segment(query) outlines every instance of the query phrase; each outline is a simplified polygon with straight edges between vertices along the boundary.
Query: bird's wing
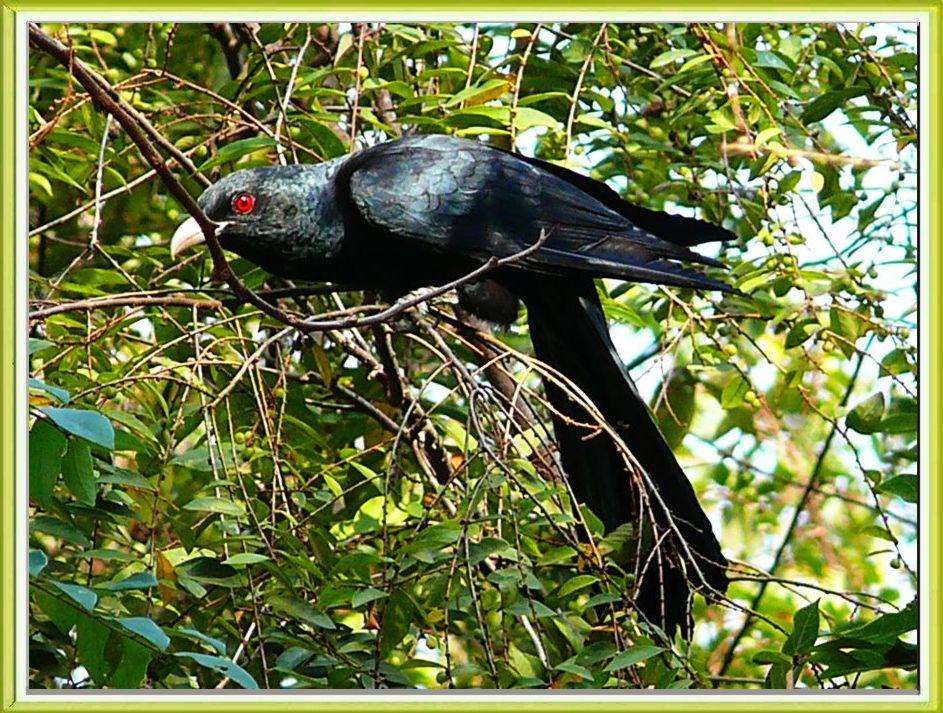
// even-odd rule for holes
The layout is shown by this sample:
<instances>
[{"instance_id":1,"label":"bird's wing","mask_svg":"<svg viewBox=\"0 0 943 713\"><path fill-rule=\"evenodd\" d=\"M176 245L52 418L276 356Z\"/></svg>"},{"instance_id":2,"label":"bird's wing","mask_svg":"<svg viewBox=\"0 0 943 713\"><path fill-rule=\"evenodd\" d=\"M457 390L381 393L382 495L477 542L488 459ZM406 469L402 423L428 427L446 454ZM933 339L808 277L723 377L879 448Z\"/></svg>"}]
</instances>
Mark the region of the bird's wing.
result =
<instances>
[{"instance_id":1,"label":"bird's wing","mask_svg":"<svg viewBox=\"0 0 943 713\"><path fill-rule=\"evenodd\" d=\"M737 237L734 233L722 227L704 220L650 209L630 203L605 183L562 166L540 159L517 155L517 158L551 173L592 196L609 208L623 216L637 226L668 242L685 247L689 247L705 243L731 241Z\"/></svg>"},{"instance_id":2,"label":"bird's wing","mask_svg":"<svg viewBox=\"0 0 943 713\"><path fill-rule=\"evenodd\" d=\"M439 249L455 251L481 259L510 256L533 244L544 231L547 237L540 248L520 260L520 267L558 274L581 272L596 276L707 289L727 289L724 284L682 266L679 262L719 265L716 261L656 237L570 182L513 155L483 145L441 136L426 136L382 144L355 155L339 179L345 182L350 199L366 222L398 236L423 241Z\"/></svg>"}]
</instances>

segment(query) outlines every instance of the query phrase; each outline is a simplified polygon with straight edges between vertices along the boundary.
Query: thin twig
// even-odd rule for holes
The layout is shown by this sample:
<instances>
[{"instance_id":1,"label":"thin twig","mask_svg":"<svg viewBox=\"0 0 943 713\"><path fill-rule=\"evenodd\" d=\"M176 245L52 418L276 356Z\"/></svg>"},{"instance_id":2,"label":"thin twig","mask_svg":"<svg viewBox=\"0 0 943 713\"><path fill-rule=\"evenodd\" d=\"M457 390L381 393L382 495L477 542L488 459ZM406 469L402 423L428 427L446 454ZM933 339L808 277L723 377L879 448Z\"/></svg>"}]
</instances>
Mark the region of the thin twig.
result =
<instances>
[{"instance_id":1,"label":"thin twig","mask_svg":"<svg viewBox=\"0 0 943 713\"><path fill-rule=\"evenodd\" d=\"M282 98L280 111L276 121L274 132L279 163L283 166L287 163L283 146L280 140L282 126L286 118L287 110L297 77L298 70L312 41L311 26L307 25L306 39L292 63L291 73ZM298 158L289 134L288 138L293 157L294 163L298 163Z\"/></svg>"},{"instance_id":2,"label":"thin twig","mask_svg":"<svg viewBox=\"0 0 943 713\"><path fill-rule=\"evenodd\" d=\"M800 496L787 529L774 555L772 563L768 570L770 576L775 574L791 541L800 518L816 485L825 462L825 458L838 431L838 424L835 420L824 442L814 465L808 481ZM732 662L737 650L738 645L753 623L754 616L748 612L739 629L730 641L716 675L724 675ZM863 361L860 354L839 406L846 406L854 389ZM770 578L762 581L749 606L750 610L757 611L770 583Z\"/></svg>"},{"instance_id":3,"label":"thin twig","mask_svg":"<svg viewBox=\"0 0 943 713\"><path fill-rule=\"evenodd\" d=\"M724 154L754 156L758 153L788 159L806 159L814 163L836 166L847 166L857 170L883 166L896 170L900 170L902 166L899 162L888 159L874 159L784 147L774 142L760 145L750 142L738 142L725 142L722 147Z\"/></svg>"},{"instance_id":4,"label":"thin twig","mask_svg":"<svg viewBox=\"0 0 943 713\"><path fill-rule=\"evenodd\" d=\"M28 316L30 321L41 320L53 315L73 311L85 311L108 308L121 307L173 306L182 307L194 307L198 309L219 309L223 306L219 300L203 299L174 296L134 295L136 296L92 298L59 304L30 312Z\"/></svg>"}]
</instances>

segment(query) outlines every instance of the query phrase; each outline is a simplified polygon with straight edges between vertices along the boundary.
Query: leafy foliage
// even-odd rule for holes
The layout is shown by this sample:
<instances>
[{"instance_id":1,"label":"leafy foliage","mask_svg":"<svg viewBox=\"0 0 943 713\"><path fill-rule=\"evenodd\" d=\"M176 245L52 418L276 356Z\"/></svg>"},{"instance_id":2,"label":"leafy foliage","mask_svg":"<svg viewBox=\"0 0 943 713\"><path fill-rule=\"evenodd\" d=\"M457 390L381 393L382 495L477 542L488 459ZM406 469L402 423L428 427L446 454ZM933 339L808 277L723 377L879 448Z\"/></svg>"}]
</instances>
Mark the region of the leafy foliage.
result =
<instances>
[{"instance_id":1,"label":"leafy foliage","mask_svg":"<svg viewBox=\"0 0 943 713\"><path fill-rule=\"evenodd\" d=\"M618 342L714 520L734 567L728 601L696 605L694 642L672 641L634 615L624 552L639 536L628 526L606 536L591 512L572 507L552 450L524 318L508 331L469 331L450 318L458 309L448 294L379 327L329 331L303 338L216 287L204 256L170 263L166 239L184 216L128 137L93 106L65 68L37 50L30 53L30 583L30 668L33 687L187 688L556 687L915 687L917 441L915 27L892 25L453 25L154 24L48 26L158 129L155 142L192 193L236 167L325 159L409 131L455 133L558 161L606 181L634 203L722 222L743 239L719 251L742 295L722 296L607 282L599 287ZM238 260L235 266L249 286L305 315L370 309L376 296L289 286ZM509 398L526 400L535 416L525 419ZM581 520L594 532L594 546L576 535Z\"/></svg>"}]
</instances>

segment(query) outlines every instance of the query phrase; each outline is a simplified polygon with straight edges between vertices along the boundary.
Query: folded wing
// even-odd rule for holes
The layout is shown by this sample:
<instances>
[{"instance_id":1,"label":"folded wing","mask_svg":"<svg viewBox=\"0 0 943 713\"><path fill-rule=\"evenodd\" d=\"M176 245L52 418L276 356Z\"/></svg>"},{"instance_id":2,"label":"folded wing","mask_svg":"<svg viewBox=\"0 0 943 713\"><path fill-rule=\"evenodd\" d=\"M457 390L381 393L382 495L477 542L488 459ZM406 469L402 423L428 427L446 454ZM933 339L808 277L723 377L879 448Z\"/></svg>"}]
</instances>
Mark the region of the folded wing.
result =
<instances>
[{"instance_id":1,"label":"folded wing","mask_svg":"<svg viewBox=\"0 0 943 713\"><path fill-rule=\"evenodd\" d=\"M596 197L576 183L539 164L496 149L443 136L425 136L379 145L356 155L338 178L346 181L351 200L365 221L397 236L423 241L437 248L458 251L481 259L510 256L533 244L543 232L547 235L541 247L520 261L523 268L555 274L582 273L594 276L696 288L726 290L727 286L683 265L687 263L718 265L717 261L694 252L684 245L663 240L600 200L608 196L598 189ZM594 181L583 177L588 188Z\"/></svg>"}]
</instances>

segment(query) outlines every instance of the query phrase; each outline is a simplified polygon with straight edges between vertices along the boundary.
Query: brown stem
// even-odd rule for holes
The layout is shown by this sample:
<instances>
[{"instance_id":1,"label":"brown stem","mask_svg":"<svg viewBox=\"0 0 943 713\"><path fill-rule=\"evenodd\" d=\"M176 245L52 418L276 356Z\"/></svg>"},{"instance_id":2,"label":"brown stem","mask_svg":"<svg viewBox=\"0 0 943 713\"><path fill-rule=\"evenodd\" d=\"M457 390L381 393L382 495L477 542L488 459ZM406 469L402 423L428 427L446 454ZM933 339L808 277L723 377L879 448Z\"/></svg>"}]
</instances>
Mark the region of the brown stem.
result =
<instances>
[{"instance_id":1,"label":"brown stem","mask_svg":"<svg viewBox=\"0 0 943 713\"><path fill-rule=\"evenodd\" d=\"M29 321L40 320L56 314L73 311L81 311L114 307L130 306L134 307L157 306L170 306L193 307L200 309L218 309L222 307L222 303L217 300L189 298L176 296L149 296L145 295L107 298L94 298L64 303L40 309L29 313Z\"/></svg>"}]
</instances>

